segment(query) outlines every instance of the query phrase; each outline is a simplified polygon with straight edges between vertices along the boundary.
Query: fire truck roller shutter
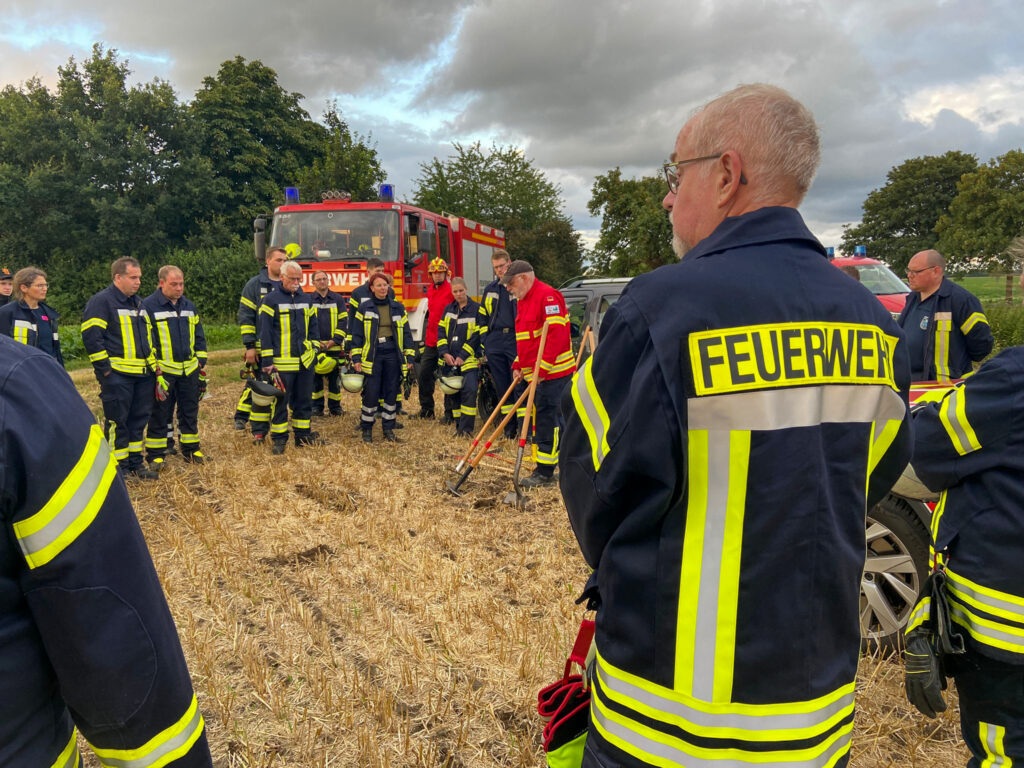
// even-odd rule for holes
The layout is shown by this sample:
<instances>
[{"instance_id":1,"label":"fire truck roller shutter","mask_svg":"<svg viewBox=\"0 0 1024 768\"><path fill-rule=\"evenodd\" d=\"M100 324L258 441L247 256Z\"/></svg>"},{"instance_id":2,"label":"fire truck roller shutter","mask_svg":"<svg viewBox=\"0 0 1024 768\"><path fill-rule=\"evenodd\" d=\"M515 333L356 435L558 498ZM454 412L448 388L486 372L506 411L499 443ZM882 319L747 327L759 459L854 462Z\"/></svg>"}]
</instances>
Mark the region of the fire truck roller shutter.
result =
<instances>
[{"instance_id":1,"label":"fire truck roller shutter","mask_svg":"<svg viewBox=\"0 0 1024 768\"><path fill-rule=\"evenodd\" d=\"M471 282L468 276L466 278L467 284L470 288L473 295L478 297L482 297L484 288L493 280L493 275L492 256L494 249L491 245L477 244L476 247L477 254L476 258L477 270L476 280Z\"/></svg>"}]
</instances>

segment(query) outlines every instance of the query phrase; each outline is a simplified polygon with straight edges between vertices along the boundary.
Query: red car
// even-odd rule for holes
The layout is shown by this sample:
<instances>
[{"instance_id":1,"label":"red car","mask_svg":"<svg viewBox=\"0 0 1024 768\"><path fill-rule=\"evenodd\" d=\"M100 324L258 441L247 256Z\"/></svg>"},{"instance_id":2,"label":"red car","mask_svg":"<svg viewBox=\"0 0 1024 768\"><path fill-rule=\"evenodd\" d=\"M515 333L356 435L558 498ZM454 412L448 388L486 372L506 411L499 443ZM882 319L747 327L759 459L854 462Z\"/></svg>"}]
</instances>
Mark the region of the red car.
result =
<instances>
[{"instance_id":1,"label":"red car","mask_svg":"<svg viewBox=\"0 0 1024 768\"><path fill-rule=\"evenodd\" d=\"M911 292L906 284L886 265L879 261L862 256L836 257L831 260L834 265L847 271L850 266L855 269L862 284L870 290L890 312L894 319L898 318L906 302L906 296Z\"/></svg>"}]
</instances>

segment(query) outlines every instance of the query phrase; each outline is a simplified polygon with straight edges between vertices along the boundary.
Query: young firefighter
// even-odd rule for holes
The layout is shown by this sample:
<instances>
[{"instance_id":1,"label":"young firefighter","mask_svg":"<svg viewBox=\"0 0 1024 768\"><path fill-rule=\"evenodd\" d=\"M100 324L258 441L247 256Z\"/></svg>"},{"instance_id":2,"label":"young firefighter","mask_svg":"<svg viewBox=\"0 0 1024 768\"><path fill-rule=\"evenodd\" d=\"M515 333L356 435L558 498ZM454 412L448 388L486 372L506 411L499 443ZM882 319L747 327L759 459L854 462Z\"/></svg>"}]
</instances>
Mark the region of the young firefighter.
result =
<instances>
[{"instance_id":1,"label":"young firefighter","mask_svg":"<svg viewBox=\"0 0 1024 768\"><path fill-rule=\"evenodd\" d=\"M359 306L350 329L351 357L355 370L365 375L360 423L365 443L372 443L372 429L378 409L382 409L382 422L383 436L386 441L398 442L394 434L398 395L403 370L412 367L415 352L409 332L406 311L401 303L388 297L390 284L386 275L377 272L368 279L372 298L364 299Z\"/></svg>"},{"instance_id":2,"label":"young firefighter","mask_svg":"<svg viewBox=\"0 0 1024 768\"><path fill-rule=\"evenodd\" d=\"M324 374L315 372L312 413L316 416L324 415L324 395L326 386L327 412L333 416L341 416L343 412L341 401L340 372L338 365L343 355L345 337L347 329L347 301L343 296L329 289L329 276L324 270L314 272L313 279L314 291L310 296L313 306L317 313L321 349L331 370Z\"/></svg>"},{"instance_id":3,"label":"young firefighter","mask_svg":"<svg viewBox=\"0 0 1024 768\"><path fill-rule=\"evenodd\" d=\"M445 412L451 412L456 420L456 436L472 436L477 410L477 392L479 372L480 340L480 329L477 323L480 317L480 305L468 297L467 285L463 278L455 276L450 283L454 301L445 308L438 327L437 350L441 357L440 366L444 372L446 366L462 378L462 387L458 393L445 396Z\"/></svg>"},{"instance_id":4,"label":"young firefighter","mask_svg":"<svg viewBox=\"0 0 1024 768\"><path fill-rule=\"evenodd\" d=\"M483 350L488 368L494 380L495 387L499 396L506 392L513 380L512 365L517 355L515 334L516 302L501 281L510 265L509 254L503 249L496 249L492 255L492 263L495 279L484 288L481 312L481 330ZM512 417L506 428L506 437L516 438L516 418ZM501 418L514 408L514 399L510 398L501 406Z\"/></svg>"},{"instance_id":5,"label":"young firefighter","mask_svg":"<svg viewBox=\"0 0 1024 768\"><path fill-rule=\"evenodd\" d=\"M428 290L428 308L423 349L421 357L418 384L420 408L418 418L427 419L434 419L434 395L435 377L439 356L437 345L438 324L445 309L453 300L447 262L438 257L431 261L428 268L433 283ZM446 409L441 424L451 424L454 419L453 414Z\"/></svg>"},{"instance_id":6,"label":"young firefighter","mask_svg":"<svg viewBox=\"0 0 1024 768\"><path fill-rule=\"evenodd\" d=\"M280 268L287 260L286 250L282 247L271 247L266 252L265 265L258 274L248 281L242 291L237 318L243 344L245 348L244 361L247 366L259 366L259 332L258 311L264 297L280 284ZM257 407L255 411L251 401L251 391L246 386L243 390L234 415L234 425L236 430L244 430L247 422L252 422L252 430L254 438L260 440L264 439L269 428L270 414L269 409Z\"/></svg>"}]
</instances>

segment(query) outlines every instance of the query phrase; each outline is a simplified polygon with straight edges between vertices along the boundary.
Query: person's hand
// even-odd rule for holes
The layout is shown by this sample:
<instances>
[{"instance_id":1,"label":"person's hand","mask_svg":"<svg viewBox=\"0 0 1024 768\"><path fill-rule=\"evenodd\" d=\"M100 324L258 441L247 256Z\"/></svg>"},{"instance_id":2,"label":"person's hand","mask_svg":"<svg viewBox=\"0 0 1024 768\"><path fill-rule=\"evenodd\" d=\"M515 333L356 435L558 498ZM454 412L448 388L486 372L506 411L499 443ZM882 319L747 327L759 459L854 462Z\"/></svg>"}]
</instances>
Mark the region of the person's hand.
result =
<instances>
[{"instance_id":1,"label":"person's hand","mask_svg":"<svg viewBox=\"0 0 1024 768\"><path fill-rule=\"evenodd\" d=\"M250 348L245 350L244 355L244 360L245 364L251 366L256 364L257 360L257 350L254 348Z\"/></svg>"},{"instance_id":2,"label":"person's hand","mask_svg":"<svg viewBox=\"0 0 1024 768\"><path fill-rule=\"evenodd\" d=\"M102 375L105 377L108 377L111 373L113 371L109 370L105 370Z\"/></svg>"},{"instance_id":3,"label":"person's hand","mask_svg":"<svg viewBox=\"0 0 1024 768\"><path fill-rule=\"evenodd\" d=\"M523 377L521 369L513 369L513 378L512 383L516 384L523 380Z\"/></svg>"},{"instance_id":4,"label":"person's hand","mask_svg":"<svg viewBox=\"0 0 1024 768\"><path fill-rule=\"evenodd\" d=\"M444 357L445 362L450 366L456 365L455 360L451 354L445 352Z\"/></svg>"},{"instance_id":5,"label":"person's hand","mask_svg":"<svg viewBox=\"0 0 1024 768\"><path fill-rule=\"evenodd\" d=\"M331 348L337 344L332 340L325 340L321 342L321 349L326 350Z\"/></svg>"},{"instance_id":6,"label":"person's hand","mask_svg":"<svg viewBox=\"0 0 1024 768\"><path fill-rule=\"evenodd\" d=\"M274 386L280 390L285 391L286 389L284 383L276 366L272 365L263 368L262 371L272 377Z\"/></svg>"},{"instance_id":7,"label":"person's hand","mask_svg":"<svg viewBox=\"0 0 1024 768\"><path fill-rule=\"evenodd\" d=\"M353 367L354 367L354 370L358 373L362 373L362 367L361 363L355 363Z\"/></svg>"},{"instance_id":8,"label":"person's hand","mask_svg":"<svg viewBox=\"0 0 1024 768\"><path fill-rule=\"evenodd\" d=\"M411 371L414 367L414 363L407 363L407 370Z\"/></svg>"},{"instance_id":9,"label":"person's hand","mask_svg":"<svg viewBox=\"0 0 1024 768\"><path fill-rule=\"evenodd\" d=\"M461 366L464 362L463 358L459 357L454 359L454 363L453 363L456 367Z\"/></svg>"}]
</instances>

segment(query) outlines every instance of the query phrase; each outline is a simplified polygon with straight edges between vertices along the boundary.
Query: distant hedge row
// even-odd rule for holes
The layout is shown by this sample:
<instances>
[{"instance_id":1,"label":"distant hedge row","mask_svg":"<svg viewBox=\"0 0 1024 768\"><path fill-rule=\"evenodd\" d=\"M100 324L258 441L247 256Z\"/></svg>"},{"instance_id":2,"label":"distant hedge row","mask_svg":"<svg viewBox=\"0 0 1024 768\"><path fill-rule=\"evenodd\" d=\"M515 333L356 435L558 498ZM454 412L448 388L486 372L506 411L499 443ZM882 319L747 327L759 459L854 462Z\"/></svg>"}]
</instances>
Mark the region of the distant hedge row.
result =
<instances>
[{"instance_id":1,"label":"distant hedge row","mask_svg":"<svg viewBox=\"0 0 1024 768\"><path fill-rule=\"evenodd\" d=\"M1003 348L1024 344L1024 308L1019 304L994 303L985 306L985 312L990 324L995 341L996 352Z\"/></svg>"}]
</instances>

